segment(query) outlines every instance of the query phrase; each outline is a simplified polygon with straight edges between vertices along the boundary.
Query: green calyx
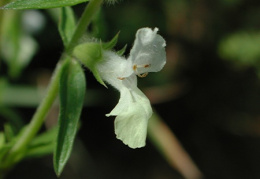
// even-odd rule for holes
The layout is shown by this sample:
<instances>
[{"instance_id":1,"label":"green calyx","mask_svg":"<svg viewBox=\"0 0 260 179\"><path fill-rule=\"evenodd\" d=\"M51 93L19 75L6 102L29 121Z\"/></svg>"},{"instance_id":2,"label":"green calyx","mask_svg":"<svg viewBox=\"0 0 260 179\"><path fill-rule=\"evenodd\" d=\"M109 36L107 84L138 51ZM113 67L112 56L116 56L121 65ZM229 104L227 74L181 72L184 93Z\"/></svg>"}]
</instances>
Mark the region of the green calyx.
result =
<instances>
[{"instance_id":1,"label":"green calyx","mask_svg":"<svg viewBox=\"0 0 260 179\"><path fill-rule=\"evenodd\" d=\"M90 70L91 70L93 74L97 81L106 87L105 83L104 82L101 78L96 68L97 63L98 63L103 59L102 54L102 50L103 52L102 46L100 43L90 42L91 43L86 43L80 44L74 48L73 52L73 56L74 56L85 66Z\"/></svg>"},{"instance_id":2,"label":"green calyx","mask_svg":"<svg viewBox=\"0 0 260 179\"><path fill-rule=\"evenodd\" d=\"M119 33L117 33L110 41L106 42L88 42L80 44L75 47L73 51L73 56L75 57L92 72L97 81L104 86L107 87L101 77L96 67L98 63L100 63L103 59L103 51L109 51L113 49L116 45L118 41ZM117 51L117 54L121 56L122 55L123 55L126 49L126 46L124 46L121 50Z\"/></svg>"}]
</instances>

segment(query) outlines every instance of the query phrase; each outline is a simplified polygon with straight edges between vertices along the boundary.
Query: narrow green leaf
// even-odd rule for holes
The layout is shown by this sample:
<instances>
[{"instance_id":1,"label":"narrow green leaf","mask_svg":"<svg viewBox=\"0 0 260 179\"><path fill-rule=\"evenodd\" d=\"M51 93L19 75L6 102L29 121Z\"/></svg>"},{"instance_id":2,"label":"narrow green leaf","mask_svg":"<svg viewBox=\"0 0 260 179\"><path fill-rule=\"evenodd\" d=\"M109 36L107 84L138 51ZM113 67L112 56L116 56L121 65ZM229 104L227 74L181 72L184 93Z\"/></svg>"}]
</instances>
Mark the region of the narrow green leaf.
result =
<instances>
[{"instance_id":1,"label":"narrow green leaf","mask_svg":"<svg viewBox=\"0 0 260 179\"><path fill-rule=\"evenodd\" d=\"M89 1L87 0L16 0L4 6L3 9L42 9L55 8L59 7L72 6L81 3Z\"/></svg>"},{"instance_id":2,"label":"narrow green leaf","mask_svg":"<svg viewBox=\"0 0 260 179\"><path fill-rule=\"evenodd\" d=\"M52 154L55 146L55 143L53 142L51 143L50 143L38 146L35 146L28 149L25 155L25 158L36 158Z\"/></svg>"},{"instance_id":3,"label":"narrow green leaf","mask_svg":"<svg viewBox=\"0 0 260 179\"><path fill-rule=\"evenodd\" d=\"M46 155L52 154L54 150L55 142L55 137L57 136L58 128L59 127L53 127L53 128L39 135L35 138L32 141L29 145L25 155L26 158L40 157Z\"/></svg>"},{"instance_id":4,"label":"narrow green leaf","mask_svg":"<svg viewBox=\"0 0 260 179\"><path fill-rule=\"evenodd\" d=\"M56 135L57 137L58 127L52 127L54 128L50 129L47 131L39 135L33 139L29 146L29 148L32 147L39 146L51 143L53 143L55 140Z\"/></svg>"},{"instance_id":5,"label":"narrow green leaf","mask_svg":"<svg viewBox=\"0 0 260 179\"><path fill-rule=\"evenodd\" d=\"M76 26L74 13L71 7L62 7L60 13L59 31L61 37L63 41L64 46L67 46L74 32Z\"/></svg>"},{"instance_id":6,"label":"narrow green leaf","mask_svg":"<svg viewBox=\"0 0 260 179\"><path fill-rule=\"evenodd\" d=\"M103 49L108 50L112 49L113 48L114 48L117 43L119 35L120 32L118 32L110 41L102 44Z\"/></svg>"},{"instance_id":7,"label":"narrow green leaf","mask_svg":"<svg viewBox=\"0 0 260 179\"><path fill-rule=\"evenodd\" d=\"M125 53L127 47L127 43L123 48L118 51L117 50L117 54L121 56Z\"/></svg>"},{"instance_id":8,"label":"narrow green leaf","mask_svg":"<svg viewBox=\"0 0 260 179\"><path fill-rule=\"evenodd\" d=\"M94 76L99 83L106 87L106 86L96 69L96 64L102 60L102 48L101 44L97 43L84 43L79 45L74 48L73 55L83 63L87 68L91 70Z\"/></svg>"},{"instance_id":9,"label":"narrow green leaf","mask_svg":"<svg viewBox=\"0 0 260 179\"><path fill-rule=\"evenodd\" d=\"M69 157L72 150L74 140L76 135L78 123L81 112L83 105L85 93L86 83L84 74L83 70L79 64L75 61L70 61L63 67L60 82L60 111L58 125L58 133L55 147L54 152L54 169L57 175L60 175Z\"/></svg>"}]
</instances>

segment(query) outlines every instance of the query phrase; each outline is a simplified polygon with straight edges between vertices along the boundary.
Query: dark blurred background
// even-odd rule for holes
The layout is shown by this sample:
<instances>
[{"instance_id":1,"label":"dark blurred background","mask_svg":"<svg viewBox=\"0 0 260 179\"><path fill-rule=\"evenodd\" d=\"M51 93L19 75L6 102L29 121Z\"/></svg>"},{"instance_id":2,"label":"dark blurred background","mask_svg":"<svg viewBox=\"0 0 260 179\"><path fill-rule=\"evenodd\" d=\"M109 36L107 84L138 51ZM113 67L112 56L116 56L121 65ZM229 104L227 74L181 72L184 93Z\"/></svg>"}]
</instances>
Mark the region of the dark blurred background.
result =
<instances>
[{"instance_id":1,"label":"dark blurred background","mask_svg":"<svg viewBox=\"0 0 260 179\"><path fill-rule=\"evenodd\" d=\"M162 36L167 40L167 64L161 72L154 74L150 74L145 78L139 80L139 85L151 100L154 108L177 137L203 174L206 179L260 179L260 77L260 1L252 0L166 0L162 1L150 0L124 0L112 5L104 5L89 30L98 38L107 41L120 31L119 41L116 48L119 49L128 44L127 53L129 52L134 40L135 32L142 27L158 27ZM71 178L108 179L182 179L181 174L175 169L171 167L148 139L146 148L132 150L114 137L113 118L108 118L104 115L111 111L119 98L119 94L111 87L107 90L97 83L90 72L86 68L87 82L89 94L87 90L86 104L81 117L81 126L71 159L60 178L65 179ZM43 29L34 35L39 45L39 49L36 55L19 79L12 81L14 83L36 85L39 81L45 84L48 80L63 50L62 43L59 37L56 25L49 13L45 11L38 11L44 15L46 25ZM7 178L11 179L30 178L56 178L52 166L52 155L40 159L24 161L17 165ZM15 107L27 123L35 109L34 107ZM79 16L85 4L73 7L75 11ZM56 109L49 118L56 119L57 113ZM158 90L153 92L154 87Z\"/></svg>"}]
</instances>

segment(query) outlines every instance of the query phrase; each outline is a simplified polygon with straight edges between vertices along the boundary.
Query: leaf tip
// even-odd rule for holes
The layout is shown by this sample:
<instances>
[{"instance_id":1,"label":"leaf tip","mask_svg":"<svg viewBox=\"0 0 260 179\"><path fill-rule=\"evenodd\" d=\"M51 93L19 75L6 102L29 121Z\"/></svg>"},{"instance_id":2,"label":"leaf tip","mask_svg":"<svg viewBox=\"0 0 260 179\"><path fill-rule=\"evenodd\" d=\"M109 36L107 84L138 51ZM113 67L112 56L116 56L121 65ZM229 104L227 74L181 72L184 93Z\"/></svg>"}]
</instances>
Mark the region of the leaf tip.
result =
<instances>
[{"instance_id":1,"label":"leaf tip","mask_svg":"<svg viewBox=\"0 0 260 179\"><path fill-rule=\"evenodd\" d=\"M107 86L101 78L97 77L96 76L96 80L102 85L106 88L109 88Z\"/></svg>"},{"instance_id":2,"label":"leaf tip","mask_svg":"<svg viewBox=\"0 0 260 179\"><path fill-rule=\"evenodd\" d=\"M55 168L55 173L57 177L61 177L60 176L62 172L63 171Z\"/></svg>"},{"instance_id":3,"label":"leaf tip","mask_svg":"<svg viewBox=\"0 0 260 179\"><path fill-rule=\"evenodd\" d=\"M106 84L102 81L101 84L106 88L108 88Z\"/></svg>"},{"instance_id":4,"label":"leaf tip","mask_svg":"<svg viewBox=\"0 0 260 179\"><path fill-rule=\"evenodd\" d=\"M57 177L61 177L60 176L62 173L65 166L66 161L64 164L64 162L60 162L60 158L59 157L56 153L57 152L54 152L53 161L53 165L54 171Z\"/></svg>"}]
</instances>

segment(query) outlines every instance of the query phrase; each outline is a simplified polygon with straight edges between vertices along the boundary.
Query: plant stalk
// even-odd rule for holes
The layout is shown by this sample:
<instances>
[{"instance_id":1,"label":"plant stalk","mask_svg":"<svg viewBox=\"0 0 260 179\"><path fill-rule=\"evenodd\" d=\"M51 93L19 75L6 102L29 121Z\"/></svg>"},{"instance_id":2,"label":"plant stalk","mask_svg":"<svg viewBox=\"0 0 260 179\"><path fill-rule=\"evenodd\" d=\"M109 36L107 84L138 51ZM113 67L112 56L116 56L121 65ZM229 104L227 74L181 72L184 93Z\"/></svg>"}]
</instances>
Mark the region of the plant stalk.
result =
<instances>
[{"instance_id":1,"label":"plant stalk","mask_svg":"<svg viewBox=\"0 0 260 179\"><path fill-rule=\"evenodd\" d=\"M45 119L45 118L49 111L58 93L59 85L59 81L62 70L62 66L66 61L71 59L63 55L59 61L61 61L57 65L48 89L46 96L38 107L29 124L27 128L22 133L19 137L7 156L6 157L3 163L6 169L11 167L22 159L23 153L30 142L33 139L40 129ZM77 44L79 40L84 34L94 15L97 12L101 5L103 0L91 0L85 9L78 23L74 33L66 49L65 50L66 54L71 55L73 49Z\"/></svg>"},{"instance_id":2,"label":"plant stalk","mask_svg":"<svg viewBox=\"0 0 260 179\"><path fill-rule=\"evenodd\" d=\"M28 125L17 140L17 141L12 148L5 159L5 163L2 165L6 168L12 167L13 165L21 160L23 156L23 152L25 151L27 146L34 137L37 134L43 123L45 118L49 111L58 93L59 81L60 76L62 71L62 65L63 61L61 63L57 64L56 68L51 80L46 96L38 107L29 124Z\"/></svg>"},{"instance_id":3,"label":"plant stalk","mask_svg":"<svg viewBox=\"0 0 260 179\"><path fill-rule=\"evenodd\" d=\"M76 29L75 29L73 37L72 37L70 42L66 48L66 51L70 56L74 48L78 43L79 39L83 36L86 31L86 28L90 23L92 19L96 13L99 9L103 1L104 0L90 0L89 4L88 4L83 13L79 21Z\"/></svg>"}]
</instances>

